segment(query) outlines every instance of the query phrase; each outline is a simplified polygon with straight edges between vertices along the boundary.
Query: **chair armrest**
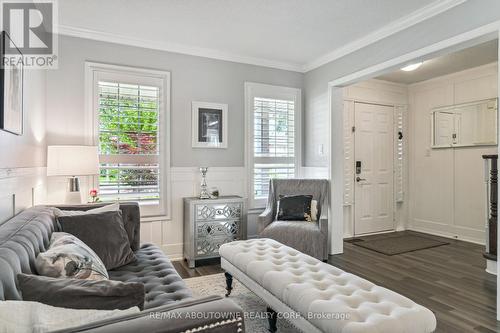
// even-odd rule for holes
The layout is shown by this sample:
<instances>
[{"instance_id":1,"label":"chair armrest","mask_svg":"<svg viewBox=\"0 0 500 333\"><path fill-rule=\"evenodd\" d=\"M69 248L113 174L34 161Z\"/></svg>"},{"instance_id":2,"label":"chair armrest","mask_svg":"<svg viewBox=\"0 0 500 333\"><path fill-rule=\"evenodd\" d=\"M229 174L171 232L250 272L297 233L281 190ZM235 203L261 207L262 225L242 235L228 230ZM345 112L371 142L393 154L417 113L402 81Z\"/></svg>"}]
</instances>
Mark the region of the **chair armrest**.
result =
<instances>
[{"instance_id":1,"label":"chair armrest","mask_svg":"<svg viewBox=\"0 0 500 333\"><path fill-rule=\"evenodd\" d=\"M264 212L260 214L257 218L258 226L258 233L260 234L269 224L273 222L274 218L271 207L269 207L264 210Z\"/></svg>"},{"instance_id":2,"label":"chair armrest","mask_svg":"<svg viewBox=\"0 0 500 333\"><path fill-rule=\"evenodd\" d=\"M244 332L244 318L242 309L229 299L218 296L209 296L204 298L177 302L163 306L145 310L134 314L104 320L61 331L53 332L54 333L84 332L89 333L111 333L115 332L126 333L149 332L175 333L187 331L210 333L231 333Z\"/></svg>"},{"instance_id":3,"label":"chair armrest","mask_svg":"<svg viewBox=\"0 0 500 333\"><path fill-rule=\"evenodd\" d=\"M318 220L320 231L325 234L328 234L328 210L326 204L324 209L321 211L321 215Z\"/></svg>"}]
</instances>

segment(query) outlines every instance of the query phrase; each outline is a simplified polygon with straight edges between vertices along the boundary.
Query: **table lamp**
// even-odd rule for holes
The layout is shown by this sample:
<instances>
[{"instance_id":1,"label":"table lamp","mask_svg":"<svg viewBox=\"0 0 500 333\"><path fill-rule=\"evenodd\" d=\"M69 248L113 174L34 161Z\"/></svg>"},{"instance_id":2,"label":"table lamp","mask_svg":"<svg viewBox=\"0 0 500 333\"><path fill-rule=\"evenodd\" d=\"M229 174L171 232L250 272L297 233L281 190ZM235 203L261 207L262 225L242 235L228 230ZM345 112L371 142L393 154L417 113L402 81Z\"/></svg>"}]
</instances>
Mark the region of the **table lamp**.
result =
<instances>
[{"instance_id":1,"label":"table lamp","mask_svg":"<svg viewBox=\"0 0 500 333\"><path fill-rule=\"evenodd\" d=\"M66 194L66 203L77 204L81 203L81 197L79 180L77 176L84 176L97 175L99 172L98 146L74 146L66 145L64 146L48 146L47 157L47 176L68 176L68 186Z\"/></svg>"}]
</instances>

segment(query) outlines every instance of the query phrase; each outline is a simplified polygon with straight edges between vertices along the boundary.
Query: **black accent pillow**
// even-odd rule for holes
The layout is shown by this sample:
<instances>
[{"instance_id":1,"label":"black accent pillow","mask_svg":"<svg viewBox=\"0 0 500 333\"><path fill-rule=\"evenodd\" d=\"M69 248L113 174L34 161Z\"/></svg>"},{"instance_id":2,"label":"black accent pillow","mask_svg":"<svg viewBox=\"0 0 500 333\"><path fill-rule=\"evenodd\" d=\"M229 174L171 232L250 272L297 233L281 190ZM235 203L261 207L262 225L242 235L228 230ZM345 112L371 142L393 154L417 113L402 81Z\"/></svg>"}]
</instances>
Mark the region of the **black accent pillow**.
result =
<instances>
[{"instance_id":1,"label":"black accent pillow","mask_svg":"<svg viewBox=\"0 0 500 333\"><path fill-rule=\"evenodd\" d=\"M21 273L17 275L18 283L24 301L34 301L53 306L66 308L81 309L113 310L118 309L122 310L137 306L142 310L144 306L145 292L144 284L137 282L125 282L109 280L86 280L67 278L55 278L43 276L31 275Z\"/></svg>"},{"instance_id":2,"label":"black accent pillow","mask_svg":"<svg viewBox=\"0 0 500 333\"><path fill-rule=\"evenodd\" d=\"M59 216L57 219L63 231L74 235L90 247L100 258L108 271L127 264L137 260L131 249L128 236L123 223L122 215L120 211L114 211L112 212L105 212L97 214L91 214L68 216Z\"/></svg>"},{"instance_id":3,"label":"black accent pillow","mask_svg":"<svg viewBox=\"0 0 500 333\"><path fill-rule=\"evenodd\" d=\"M311 195L290 195L284 196L280 195L278 203L277 212L277 221L312 221L311 216L311 203L313 196Z\"/></svg>"}]
</instances>

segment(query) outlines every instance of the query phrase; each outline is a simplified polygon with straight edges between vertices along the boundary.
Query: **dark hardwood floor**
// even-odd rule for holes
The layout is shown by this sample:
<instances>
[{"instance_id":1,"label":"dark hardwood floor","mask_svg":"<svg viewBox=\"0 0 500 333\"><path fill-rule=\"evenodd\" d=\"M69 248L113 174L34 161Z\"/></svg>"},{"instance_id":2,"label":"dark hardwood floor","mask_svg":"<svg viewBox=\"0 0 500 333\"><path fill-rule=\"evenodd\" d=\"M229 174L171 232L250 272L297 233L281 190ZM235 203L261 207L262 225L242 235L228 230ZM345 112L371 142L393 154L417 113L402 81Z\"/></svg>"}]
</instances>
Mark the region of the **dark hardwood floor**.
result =
<instances>
[{"instance_id":1,"label":"dark hardwood floor","mask_svg":"<svg viewBox=\"0 0 500 333\"><path fill-rule=\"evenodd\" d=\"M436 332L456 333L475 332L487 333L494 332L500 332L500 326L496 321L496 277L485 272L485 261L482 256L483 246L461 241L446 239L440 237L424 234L422 235L448 241L448 245L391 256L387 256L349 243L344 242L344 253L340 255L330 256L329 263L346 271L350 272L403 295L432 310L436 315L438 324ZM194 269L190 269L184 261L178 261L173 264L183 278L214 274L222 272L219 264L215 261L204 264ZM398 233L371 236L363 238L389 237Z\"/></svg>"}]
</instances>

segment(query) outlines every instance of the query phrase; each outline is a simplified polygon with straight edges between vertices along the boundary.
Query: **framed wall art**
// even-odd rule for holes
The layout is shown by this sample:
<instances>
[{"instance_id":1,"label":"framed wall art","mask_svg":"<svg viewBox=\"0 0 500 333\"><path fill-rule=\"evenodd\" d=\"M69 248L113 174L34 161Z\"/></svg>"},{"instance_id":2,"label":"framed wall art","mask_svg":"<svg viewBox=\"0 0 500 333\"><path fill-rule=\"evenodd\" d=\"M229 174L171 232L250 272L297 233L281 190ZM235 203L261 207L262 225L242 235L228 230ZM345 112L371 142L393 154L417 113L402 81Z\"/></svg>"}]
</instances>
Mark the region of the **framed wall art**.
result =
<instances>
[{"instance_id":1,"label":"framed wall art","mask_svg":"<svg viewBox=\"0 0 500 333\"><path fill-rule=\"evenodd\" d=\"M192 147L197 148L227 148L228 142L228 105L224 104L203 102L192 102Z\"/></svg>"},{"instance_id":2,"label":"framed wall art","mask_svg":"<svg viewBox=\"0 0 500 333\"><path fill-rule=\"evenodd\" d=\"M4 64L6 45L6 43L12 43L11 45L14 45L9 36L5 31L1 31L0 50L0 55L2 60L2 64L0 67L0 129L18 135L23 135L23 69L22 54L16 46L15 48L18 53L16 54L9 54L8 56L14 56L14 59L19 59L19 61L11 62L8 66Z\"/></svg>"}]
</instances>

